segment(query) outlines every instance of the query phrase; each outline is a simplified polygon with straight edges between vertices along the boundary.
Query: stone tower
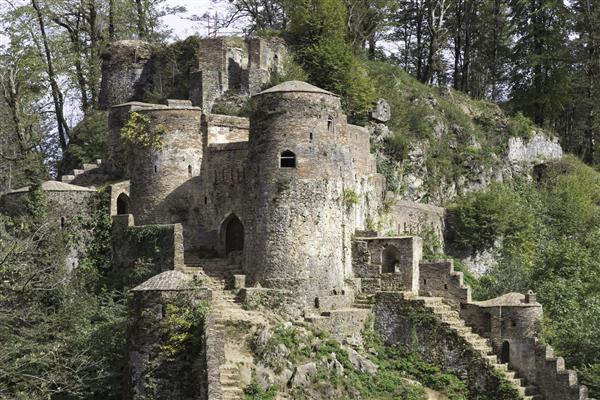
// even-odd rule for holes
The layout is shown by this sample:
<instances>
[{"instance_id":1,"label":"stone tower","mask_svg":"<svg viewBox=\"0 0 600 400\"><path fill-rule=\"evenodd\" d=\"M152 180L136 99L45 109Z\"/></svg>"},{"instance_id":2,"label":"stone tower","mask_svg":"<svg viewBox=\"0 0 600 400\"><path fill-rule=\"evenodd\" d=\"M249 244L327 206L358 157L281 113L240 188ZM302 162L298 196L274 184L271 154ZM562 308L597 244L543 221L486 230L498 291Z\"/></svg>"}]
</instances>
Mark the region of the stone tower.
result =
<instances>
[{"instance_id":1,"label":"stone tower","mask_svg":"<svg viewBox=\"0 0 600 400\"><path fill-rule=\"evenodd\" d=\"M249 216L247 239L245 246L245 271L251 282L258 282L265 287L295 290L302 294L308 305L322 296L341 293L344 289L344 280L349 262L349 250L350 230L346 225L345 209L342 201L347 171L352 174L351 158L343 144L347 129L346 119L342 112L340 100L336 95L303 82L290 81L264 91L253 98L253 114L250 119L249 154Z\"/></svg>"},{"instance_id":2,"label":"stone tower","mask_svg":"<svg viewBox=\"0 0 600 400\"><path fill-rule=\"evenodd\" d=\"M102 77L99 103L101 109L106 110L112 106L130 101L142 100L145 89L150 85L152 73L151 66L152 49L150 44L146 42L137 40L123 40L112 43L106 47L101 54L102 60Z\"/></svg>"},{"instance_id":3,"label":"stone tower","mask_svg":"<svg viewBox=\"0 0 600 400\"><path fill-rule=\"evenodd\" d=\"M140 109L136 111L150 120L147 129L157 131L160 136L161 148L145 148L137 145L129 151L128 158L128 169L131 183L130 192L132 211L136 224L160 224L181 222L187 219L193 198L192 179L200 175L203 156L203 142L200 129L202 111L195 107L156 105L152 108Z\"/></svg>"}]
</instances>

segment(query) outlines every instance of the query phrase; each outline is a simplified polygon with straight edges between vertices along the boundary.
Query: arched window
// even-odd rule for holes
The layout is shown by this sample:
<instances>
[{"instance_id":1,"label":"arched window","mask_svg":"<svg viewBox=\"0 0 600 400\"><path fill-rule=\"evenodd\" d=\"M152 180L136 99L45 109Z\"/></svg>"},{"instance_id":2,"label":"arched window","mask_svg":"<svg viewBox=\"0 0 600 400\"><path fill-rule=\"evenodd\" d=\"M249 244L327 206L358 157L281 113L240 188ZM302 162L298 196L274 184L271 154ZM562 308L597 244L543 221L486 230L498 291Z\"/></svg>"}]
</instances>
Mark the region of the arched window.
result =
<instances>
[{"instance_id":1,"label":"arched window","mask_svg":"<svg viewBox=\"0 0 600 400\"><path fill-rule=\"evenodd\" d=\"M333 134L335 133L335 125L333 116L329 115L327 121L327 127L328 133Z\"/></svg>"},{"instance_id":2,"label":"arched window","mask_svg":"<svg viewBox=\"0 0 600 400\"><path fill-rule=\"evenodd\" d=\"M192 174L192 166L190 165L188 165L188 174L191 178Z\"/></svg>"},{"instance_id":3,"label":"arched window","mask_svg":"<svg viewBox=\"0 0 600 400\"><path fill-rule=\"evenodd\" d=\"M288 150L285 151L280 154L280 167L283 168L296 168L296 155L292 152Z\"/></svg>"},{"instance_id":4,"label":"arched window","mask_svg":"<svg viewBox=\"0 0 600 400\"><path fill-rule=\"evenodd\" d=\"M117 214L120 215L129 214L130 212L130 200L127 194L123 193L121 193L117 198Z\"/></svg>"}]
</instances>

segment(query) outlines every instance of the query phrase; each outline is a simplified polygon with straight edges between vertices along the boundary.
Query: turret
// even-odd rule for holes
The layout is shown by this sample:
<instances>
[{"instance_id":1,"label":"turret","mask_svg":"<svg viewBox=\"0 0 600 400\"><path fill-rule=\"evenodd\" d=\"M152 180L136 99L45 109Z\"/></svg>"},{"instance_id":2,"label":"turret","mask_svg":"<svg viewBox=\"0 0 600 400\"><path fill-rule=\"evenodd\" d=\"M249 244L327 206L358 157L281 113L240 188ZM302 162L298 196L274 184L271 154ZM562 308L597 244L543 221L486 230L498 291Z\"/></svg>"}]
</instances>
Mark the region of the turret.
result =
<instances>
[{"instance_id":1,"label":"turret","mask_svg":"<svg viewBox=\"0 0 600 400\"><path fill-rule=\"evenodd\" d=\"M138 225L185 222L193 197L191 180L200 175L203 156L203 142L201 132L201 109L194 107L155 106L151 108L145 108L135 111L141 115L140 122L150 137L157 137L157 142L154 146L131 145L127 154L128 168L131 184L130 192L132 213Z\"/></svg>"},{"instance_id":2,"label":"turret","mask_svg":"<svg viewBox=\"0 0 600 400\"><path fill-rule=\"evenodd\" d=\"M136 40L123 40L112 43L104 49L101 55L102 59L102 77L99 104L101 109L106 110L115 105L131 101L141 101L145 90L150 83L151 75L151 65L150 61L152 54L151 46L147 42Z\"/></svg>"},{"instance_id":3,"label":"turret","mask_svg":"<svg viewBox=\"0 0 600 400\"><path fill-rule=\"evenodd\" d=\"M306 296L307 302L318 301L318 297L342 292L345 278L350 268L350 232L346 225L346 215L342 199L346 181L352 179L346 176L351 169L351 158L343 143L347 128L346 119L342 112L340 100L336 95L303 82L292 81L270 88L253 97L253 114L250 120L249 152L250 180L249 193L253 193L249 201L250 206L247 240L245 244L246 272L251 282L257 282L266 287L296 290Z\"/></svg>"}]
</instances>

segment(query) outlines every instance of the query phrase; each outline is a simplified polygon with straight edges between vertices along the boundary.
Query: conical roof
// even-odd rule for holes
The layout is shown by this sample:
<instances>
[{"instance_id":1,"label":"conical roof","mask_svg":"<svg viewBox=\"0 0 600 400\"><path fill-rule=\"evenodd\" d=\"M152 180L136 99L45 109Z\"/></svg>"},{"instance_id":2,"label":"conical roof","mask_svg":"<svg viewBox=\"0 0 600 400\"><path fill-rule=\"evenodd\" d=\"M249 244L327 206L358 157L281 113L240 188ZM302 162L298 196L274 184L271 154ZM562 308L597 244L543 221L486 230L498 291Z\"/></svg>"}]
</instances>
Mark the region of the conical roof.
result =
<instances>
[{"instance_id":1,"label":"conical roof","mask_svg":"<svg viewBox=\"0 0 600 400\"><path fill-rule=\"evenodd\" d=\"M96 189L87 187L79 186L57 181L49 180L51 181L46 181L41 184L41 189L48 192L51 191L96 191ZM30 190L30 186L26 186L21 188L10 191L9 193L16 193L27 192Z\"/></svg>"},{"instance_id":2,"label":"conical roof","mask_svg":"<svg viewBox=\"0 0 600 400\"><path fill-rule=\"evenodd\" d=\"M179 271L172 270L168 270L152 277L147 280L133 289L133 291L171 291L190 290L191 288L190 284L192 280L192 277Z\"/></svg>"},{"instance_id":3,"label":"conical roof","mask_svg":"<svg viewBox=\"0 0 600 400\"><path fill-rule=\"evenodd\" d=\"M335 94L305 82L301 81L287 81L272 87L261 92L258 95L273 93L298 92L311 93L325 94L338 97Z\"/></svg>"}]
</instances>

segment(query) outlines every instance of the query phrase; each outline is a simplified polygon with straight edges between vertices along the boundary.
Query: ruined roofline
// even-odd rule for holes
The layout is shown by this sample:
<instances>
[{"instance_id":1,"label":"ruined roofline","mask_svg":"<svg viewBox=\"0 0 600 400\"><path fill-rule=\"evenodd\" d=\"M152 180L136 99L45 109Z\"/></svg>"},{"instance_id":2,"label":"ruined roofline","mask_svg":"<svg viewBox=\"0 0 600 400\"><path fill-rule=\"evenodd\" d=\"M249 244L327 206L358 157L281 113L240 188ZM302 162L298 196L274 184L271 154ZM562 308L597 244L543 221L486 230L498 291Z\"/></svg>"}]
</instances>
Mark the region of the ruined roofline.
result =
<instances>
[{"instance_id":1,"label":"ruined roofline","mask_svg":"<svg viewBox=\"0 0 600 400\"><path fill-rule=\"evenodd\" d=\"M139 107L139 111L154 111L177 110L185 110L198 111L202 112L202 108L193 106L177 106L160 104L152 103L148 103L133 101L119 104L111 106L111 109L126 107Z\"/></svg>"}]
</instances>

